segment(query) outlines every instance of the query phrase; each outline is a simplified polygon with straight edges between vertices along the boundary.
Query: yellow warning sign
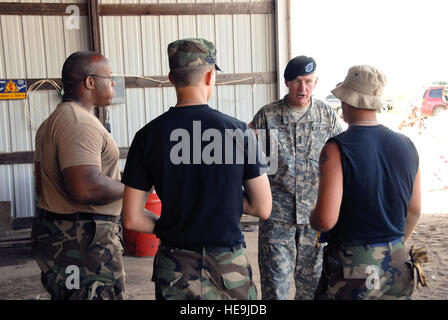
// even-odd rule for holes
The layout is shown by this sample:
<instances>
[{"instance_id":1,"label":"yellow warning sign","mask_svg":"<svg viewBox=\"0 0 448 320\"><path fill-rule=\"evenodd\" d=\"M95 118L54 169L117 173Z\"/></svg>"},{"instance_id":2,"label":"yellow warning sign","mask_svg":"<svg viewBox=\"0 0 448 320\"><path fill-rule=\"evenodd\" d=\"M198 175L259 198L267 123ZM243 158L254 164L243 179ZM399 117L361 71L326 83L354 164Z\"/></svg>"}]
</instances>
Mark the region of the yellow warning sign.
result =
<instances>
[{"instance_id":1,"label":"yellow warning sign","mask_svg":"<svg viewBox=\"0 0 448 320\"><path fill-rule=\"evenodd\" d=\"M26 81L23 79L11 79L7 80L0 80L0 99L6 100L7 99L26 99L27 89L26 85Z\"/></svg>"}]
</instances>

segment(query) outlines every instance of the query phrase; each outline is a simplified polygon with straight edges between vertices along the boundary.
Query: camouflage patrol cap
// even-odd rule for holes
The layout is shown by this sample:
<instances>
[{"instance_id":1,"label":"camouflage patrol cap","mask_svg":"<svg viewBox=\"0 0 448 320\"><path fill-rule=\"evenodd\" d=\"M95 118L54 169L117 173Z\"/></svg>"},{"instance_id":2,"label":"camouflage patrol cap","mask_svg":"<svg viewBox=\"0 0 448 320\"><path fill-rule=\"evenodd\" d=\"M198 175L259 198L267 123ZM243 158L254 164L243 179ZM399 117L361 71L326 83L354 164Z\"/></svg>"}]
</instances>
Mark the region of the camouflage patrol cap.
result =
<instances>
[{"instance_id":1,"label":"camouflage patrol cap","mask_svg":"<svg viewBox=\"0 0 448 320\"><path fill-rule=\"evenodd\" d=\"M168 53L170 70L187 67L197 67L215 65L216 70L222 71L216 64L216 49L213 43L201 38L190 38L188 39L183 39L172 42L168 46Z\"/></svg>"}]
</instances>

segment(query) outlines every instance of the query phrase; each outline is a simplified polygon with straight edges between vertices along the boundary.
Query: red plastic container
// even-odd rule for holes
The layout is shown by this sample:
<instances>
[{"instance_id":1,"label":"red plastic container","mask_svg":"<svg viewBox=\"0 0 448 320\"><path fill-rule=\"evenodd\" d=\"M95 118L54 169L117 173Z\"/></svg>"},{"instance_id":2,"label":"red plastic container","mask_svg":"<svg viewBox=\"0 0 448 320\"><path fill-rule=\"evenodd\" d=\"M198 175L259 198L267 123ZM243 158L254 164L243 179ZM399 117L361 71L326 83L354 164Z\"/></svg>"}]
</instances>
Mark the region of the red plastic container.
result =
<instances>
[{"instance_id":1,"label":"red plastic container","mask_svg":"<svg viewBox=\"0 0 448 320\"><path fill-rule=\"evenodd\" d=\"M158 247L160 243L160 239L153 234L142 233L128 230L123 227L124 253L126 255L141 257L153 257L157 253ZM145 207L148 210L160 216L162 207L161 202L156 193L150 193L148 197Z\"/></svg>"}]
</instances>

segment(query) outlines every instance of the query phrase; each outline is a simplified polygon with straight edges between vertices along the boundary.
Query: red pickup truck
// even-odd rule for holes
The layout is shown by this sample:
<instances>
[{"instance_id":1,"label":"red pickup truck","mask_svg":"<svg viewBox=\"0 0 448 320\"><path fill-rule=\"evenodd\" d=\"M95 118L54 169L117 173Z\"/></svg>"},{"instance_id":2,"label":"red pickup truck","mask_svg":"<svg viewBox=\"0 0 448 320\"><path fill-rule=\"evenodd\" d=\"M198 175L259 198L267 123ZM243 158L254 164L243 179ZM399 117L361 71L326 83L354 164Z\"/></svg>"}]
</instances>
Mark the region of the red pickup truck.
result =
<instances>
[{"instance_id":1,"label":"red pickup truck","mask_svg":"<svg viewBox=\"0 0 448 320\"><path fill-rule=\"evenodd\" d=\"M425 116L437 116L441 112L448 110L448 103L447 105L448 97L448 87L444 86L436 86L432 87L429 87L425 92L423 96L423 100L421 106L421 114Z\"/></svg>"}]
</instances>

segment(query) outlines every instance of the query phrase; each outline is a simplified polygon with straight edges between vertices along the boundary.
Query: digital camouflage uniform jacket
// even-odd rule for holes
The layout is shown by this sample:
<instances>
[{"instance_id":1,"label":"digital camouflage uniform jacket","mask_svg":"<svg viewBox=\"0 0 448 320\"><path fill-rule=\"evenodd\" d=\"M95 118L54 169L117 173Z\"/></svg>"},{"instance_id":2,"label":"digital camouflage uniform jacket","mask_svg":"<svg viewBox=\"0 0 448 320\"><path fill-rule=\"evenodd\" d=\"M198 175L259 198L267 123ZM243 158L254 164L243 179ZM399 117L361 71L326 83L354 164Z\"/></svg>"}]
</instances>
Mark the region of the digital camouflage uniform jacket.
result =
<instances>
[{"instance_id":1,"label":"digital camouflage uniform jacket","mask_svg":"<svg viewBox=\"0 0 448 320\"><path fill-rule=\"evenodd\" d=\"M311 106L301 118L297 121L287 102L288 94L282 99L261 108L254 117L252 124L253 129L266 129L265 140L262 145L268 146L266 156L270 158L271 166L276 157L270 152L269 147L275 145L270 140L278 138L278 166L277 171L269 176L273 201L270 219L293 224L309 224L309 213L314 207L317 196L319 178L318 163L321 150L328 139L342 132L343 129L337 115L331 106L318 99L311 97Z\"/></svg>"}]
</instances>

